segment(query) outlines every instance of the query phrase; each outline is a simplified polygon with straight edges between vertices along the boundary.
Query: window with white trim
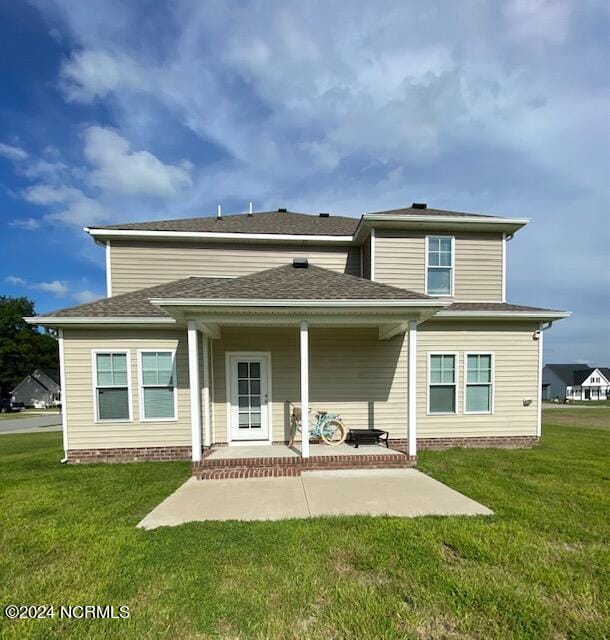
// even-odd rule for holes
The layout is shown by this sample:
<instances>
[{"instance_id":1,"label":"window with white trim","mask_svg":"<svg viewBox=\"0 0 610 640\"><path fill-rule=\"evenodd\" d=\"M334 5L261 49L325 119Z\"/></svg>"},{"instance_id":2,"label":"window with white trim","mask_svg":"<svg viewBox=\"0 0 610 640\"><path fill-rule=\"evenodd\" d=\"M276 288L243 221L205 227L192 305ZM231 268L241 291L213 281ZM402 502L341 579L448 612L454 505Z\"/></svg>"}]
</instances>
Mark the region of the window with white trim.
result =
<instances>
[{"instance_id":1,"label":"window with white trim","mask_svg":"<svg viewBox=\"0 0 610 640\"><path fill-rule=\"evenodd\" d=\"M128 352L105 352L103 353L95 353L95 376L96 416L98 421L127 421L131 419L128 376Z\"/></svg>"},{"instance_id":2,"label":"window with white trim","mask_svg":"<svg viewBox=\"0 0 610 640\"><path fill-rule=\"evenodd\" d=\"M174 365L175 355L174 351L142 351L140 354L141 416L143 420L160 420L176 418L175 369Z\"/></svg>"},{"instance_id":3,"label":"window with white trim","mask_svg":"<svg viewBox=\"0 0 610 640\"><path fill-rule=\"evenodd\" d=\"M455 354L429 354L429 414L453 414L457 412L456 375L457 358Z\"/></svg>"},{"instance_id":4,"label":"window with white trim","mask_svg":"<svg viewBox=\"0 0 610 640\"><path fill-rule=\"evenodd\" d=\"M452 295L453 281L453 255L454 239L450 236L427 236L427 289L426 293L429 295Z\"/></svg>"},{"instance_id":5,"label":"window with white trim","mask_svg":"<svg viewBox=\"0 0 610 640\"><path fill-rule=\"evenodd\" d=\"M465 413L491 413L492 409L493 386L492 375L493 355L488 353L466 355L466 375L465 408Z\"/></svg>"}]
</instances>

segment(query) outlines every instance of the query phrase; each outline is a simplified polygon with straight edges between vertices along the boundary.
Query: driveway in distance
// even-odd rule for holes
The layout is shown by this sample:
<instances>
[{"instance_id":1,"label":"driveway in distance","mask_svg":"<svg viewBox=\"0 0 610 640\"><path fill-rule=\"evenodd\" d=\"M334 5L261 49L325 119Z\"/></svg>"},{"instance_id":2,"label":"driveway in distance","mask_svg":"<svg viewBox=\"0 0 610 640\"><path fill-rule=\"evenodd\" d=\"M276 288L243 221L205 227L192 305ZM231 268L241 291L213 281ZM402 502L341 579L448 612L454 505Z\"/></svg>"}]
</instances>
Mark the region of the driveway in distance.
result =
<instances>
[{"instance_id":1,"label":"driveway in distance","mask_svg":"<svg viewBox=\"0 0 610 640\"><path fill-rule=\"evenodd\" d=\"M334 515L384 515L410 517L429 515L493 515L491 510L423 473L413 469L380 470L315 471L303 473L300 477L235 479L225 480L202 480L190 479L146 516L137 526L148 529L164 526L173 526L192 521L217 520L275 520Z\"/></svg>"},{"instance_id":2,"label":"driveway in distance","mask_svg":"<svg viewBox=\"0 0 610 640\"><path fill-rule=\"evenodd\" d=\"M5 416L8 414L3 414L3 418L0 422L0 435L5 434L31 433L38 432L61 431L62 418L61 413L49 413L42 415L32 415L32 417L23 417L9 418Z\"/></svg>"}]
</instances>

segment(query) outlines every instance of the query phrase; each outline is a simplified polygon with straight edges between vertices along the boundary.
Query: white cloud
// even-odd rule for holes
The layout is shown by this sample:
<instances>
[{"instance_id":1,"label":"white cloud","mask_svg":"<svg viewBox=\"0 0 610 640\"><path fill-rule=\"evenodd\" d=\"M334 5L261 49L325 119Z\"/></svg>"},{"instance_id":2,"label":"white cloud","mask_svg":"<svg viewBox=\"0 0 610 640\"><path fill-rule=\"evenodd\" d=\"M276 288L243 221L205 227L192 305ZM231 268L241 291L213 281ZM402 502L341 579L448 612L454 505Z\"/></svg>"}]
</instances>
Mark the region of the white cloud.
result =
<instances>
[{"instance_id":1,"label":"white cloud","mask_svg":"<svg viewBox=\"0 0 610 640\"><path fill-rule=\"evenodd\" d=\"M559 44L565 41L569 32L572 9L571 4L566 0L511 0L503 3L502 7L509 33L518 40L531 46L537 46L541 44Z\"/></svg>"},{"instance_id":2,"label":"white cloud","mask_svg":"<svg viewBox=\"0 0 610 640\"><path fill-rule=\"evenodd\" d=\"M2 143L0 143L0 156L4 157L10 160L19 161L24 160L28 158L27 152L20 148Z\"/></svg>"},{"instance_id":3,"label":"white cloud","mask_svg":"<svg viewBox=\"0 0 610 640\"><path fill-rule=\"evenodd\" d=\"M40 223L38 219L31 217L26 218L13 220L8 223L9 226L14 227L21 228L25 230L31 231L36 230L40 228Z\"/></svg>"},{"instance_id":4,"label":"white cloud","mask_svg":"<svg viewBox=\"0 0 610 640\"><path fill-rule=\"evenodd\" d=\"M111 216L103 204L93 198L86 196L81 191L67 202L67 206L59 211L44 215L45 219L51 222L57 222L70 225L85 226L104 223L110 220Z\"/></svg>"},{"instance_id":5,"label":"white cloud","mask_svg":"<svg viewBox=\"0 0 610 640\"><path fill-rule=\"evenodd\" d=\"M179 165L165 164L147 150L131 151L129 142L114 130L97 126L91 126L85 132L84 154L94 168L90 175L91 182L103 189L113 192L162 196L173 196L192 185L190 174L192 167L186 161Z\"/></svg>"},{"instance_id":6,"label":"white cloud","mask_svg":"<svg viewBox=\"0 0 610 640\"><path fill-rule=\"evenodd\" d=\"M58 186L46 184L39 184L26 188L23 193L24 200L33 204L47 205L67 202L79 197L82 193L77 189L65 186Z\"/></svg>"},{"instance_id":7,"label":"white cloud","mask_svg":"<svg viewBox=\"0 0 610 640\"><path fill-rule=\"evenodd\" d=\"M20 287L52 294L57 297L61 298L70 297L80 304L104 297L105 296L88 289L75 289L69 282L61 280L43 281L40 282L30 281L18 276L9 275L4 278L5 282L17 287Z\"/></svg>"},{"instance_id":8,"label":"white cloud","mask_svg":"<svg viewBox=\"0 0 610 640\"><path fill-rule=\"evenodd\" d=\"M72 297L80 304L93 301L104 297L103 295L89 290L82 290L72 294Z\"/></svg>"},{"instance_id":9,"label":"white cloud","mask_svg":"<svg viewBox=\"0 0 610 640\"><path fill-rule=\"evenodd\" d=\"M69 288L68 284L64 281L54 280L50 282L29 283L31 288L50 293L60 297L66 296L69 292Z\"/></svg>"},{"instance_id":10,"label":"white cloud","mask_svg":"<svg viewBox=\"0 0 610 640\"><path fill-rule=\"evenodd\" d=\"M142 73L128 56L121 54L114 54L101 50L84 50L73 54L62 66L61 73L62 87L67 100L77 102L90 102L97 98L104 98L109 92L121 89L136 89L142 86Z\"/></svg>"}]
</instances>

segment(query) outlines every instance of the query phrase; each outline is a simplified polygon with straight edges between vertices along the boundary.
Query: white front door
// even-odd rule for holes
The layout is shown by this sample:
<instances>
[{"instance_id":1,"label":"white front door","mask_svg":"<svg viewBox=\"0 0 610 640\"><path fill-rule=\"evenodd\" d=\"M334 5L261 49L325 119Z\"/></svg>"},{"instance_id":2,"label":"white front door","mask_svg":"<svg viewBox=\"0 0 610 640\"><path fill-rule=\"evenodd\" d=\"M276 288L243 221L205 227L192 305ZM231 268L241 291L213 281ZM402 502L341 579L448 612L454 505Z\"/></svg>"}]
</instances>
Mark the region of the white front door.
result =
<instances>
[{"instance_id":1,"label":"white front door","mask_svg":"<svg viewBox=\"0 0 610 640\"><path fill-rule=\"evenodd\" d=\"M230 354L229 359L231 441L268 441L269 435L269 412L268 408L269 394L269 382L268 377L270 366L268 356L264 354Z\"/></svg>"}]
</instances>

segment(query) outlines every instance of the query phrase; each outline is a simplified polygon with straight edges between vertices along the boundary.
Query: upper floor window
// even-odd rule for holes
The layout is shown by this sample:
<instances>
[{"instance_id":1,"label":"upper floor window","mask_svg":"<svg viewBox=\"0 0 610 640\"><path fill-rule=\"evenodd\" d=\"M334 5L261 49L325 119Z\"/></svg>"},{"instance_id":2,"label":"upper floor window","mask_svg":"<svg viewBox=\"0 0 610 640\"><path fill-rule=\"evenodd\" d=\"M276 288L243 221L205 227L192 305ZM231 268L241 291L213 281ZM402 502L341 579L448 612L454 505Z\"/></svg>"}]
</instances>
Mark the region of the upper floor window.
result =
<instances>
[{"instance_id":1,"label":"upper floor window","mask_svg":"<svg viewBox=\"0 0 610 640\"><path fill-rule=\"evenodd\" d=\"M128 370L129 358L129 351L121 351L119 352L94 352L95 374L94 372L95 390L96 417L97 421L131 421L131 409L129 387L129 374Z\"/></svg>"},{"instance_id":2,"label":"upper floor window","mask_svg":"<svg viewBox=\"0 0 610 640\"><path fill-rule=\"evenodd\" d=\"M450 236L428 236L426 239L427 248L426 281L426 293L429 295L453 295L454 247L454 238Z\"/></svg>"},{"instance_id":3,"label":"upper floor window","mask_svg":"<svg viewBox=\"0 0 610 640\"><path fill-rule=\"evenodd\" d=\"M141 420L172 420L177 418L175 375L175 351L141 351L140 357Z\"/></svg>"}]
</instances>

